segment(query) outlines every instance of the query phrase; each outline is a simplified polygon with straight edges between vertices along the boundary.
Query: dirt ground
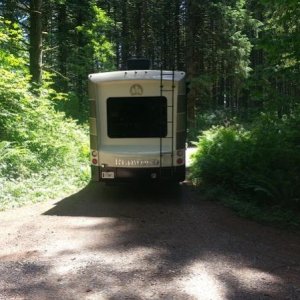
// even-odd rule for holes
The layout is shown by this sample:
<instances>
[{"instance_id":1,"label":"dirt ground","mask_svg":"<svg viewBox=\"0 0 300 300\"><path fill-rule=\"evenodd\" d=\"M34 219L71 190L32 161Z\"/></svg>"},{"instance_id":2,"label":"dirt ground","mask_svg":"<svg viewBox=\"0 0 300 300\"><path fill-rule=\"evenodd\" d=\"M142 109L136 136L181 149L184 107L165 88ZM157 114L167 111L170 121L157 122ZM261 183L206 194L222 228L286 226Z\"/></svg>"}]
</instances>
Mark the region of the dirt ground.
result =
<instances>
[{"instance_id":1,"label":"dirt ground","mask_svg":"<svg viewBox=\"0 0 300 300\"><path fill-rule=\"evenodd\" d=\"M107 186L93 182L80 192L65 199L38 204L0 213L0 299L181 299L300 299L300 238L298 234L276 229L237 217L229 210L216 203L203 201L200 196L191 186L183 185L177 188L154 186Z\"/></svg>"}]
</instances>

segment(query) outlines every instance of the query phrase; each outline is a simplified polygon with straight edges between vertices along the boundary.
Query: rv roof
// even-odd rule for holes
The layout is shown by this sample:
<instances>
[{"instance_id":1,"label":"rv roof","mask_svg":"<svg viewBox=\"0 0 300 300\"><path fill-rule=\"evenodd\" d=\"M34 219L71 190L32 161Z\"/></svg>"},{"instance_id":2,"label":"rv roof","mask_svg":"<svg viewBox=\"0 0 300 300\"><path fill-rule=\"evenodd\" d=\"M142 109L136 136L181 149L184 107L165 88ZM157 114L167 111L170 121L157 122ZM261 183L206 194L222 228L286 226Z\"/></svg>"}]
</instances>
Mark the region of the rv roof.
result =
<instances>
[{"instance_id":1,"label":"rv roof","mask_svg":"<svg viewBox=\"0 0 300 300\"><path fill-rule=\"evenodd\" d=\"M173 71L169 71L165 70L161 72L160 70L129 70L127 71L121 71L107 72L90 74L89 76L89 80L95 83L102 82L110 81L129 80L160 80L161 78L161 73L163 77L163 80L172 80L173 76L172 75ZM174 71L174 79L175 81L179 81L185 77L185 72L181 71Z\"/></svg>"}]
</instances>

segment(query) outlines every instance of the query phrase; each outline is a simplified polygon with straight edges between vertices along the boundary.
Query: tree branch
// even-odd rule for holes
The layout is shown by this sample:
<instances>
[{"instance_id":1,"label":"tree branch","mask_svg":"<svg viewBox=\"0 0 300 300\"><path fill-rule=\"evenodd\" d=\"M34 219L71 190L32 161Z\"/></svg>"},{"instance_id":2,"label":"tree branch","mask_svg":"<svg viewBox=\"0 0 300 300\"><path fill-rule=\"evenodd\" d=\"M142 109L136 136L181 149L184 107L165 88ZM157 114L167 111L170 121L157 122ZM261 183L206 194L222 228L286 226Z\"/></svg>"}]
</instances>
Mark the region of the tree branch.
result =
<instances>
[{"instance_id":1,"label":"tree branch","mask_svg":"<svg viewBox=\"0 0 300 300\"><path fill-rule=\"evenodd\" d=\"M66 80L67 81L71 80L70 79L59 72L55 70L50 67L46 67L46 65L44 68L45 70L53 72L60 76L62 78Z\"/></svg>"}]
</instances>

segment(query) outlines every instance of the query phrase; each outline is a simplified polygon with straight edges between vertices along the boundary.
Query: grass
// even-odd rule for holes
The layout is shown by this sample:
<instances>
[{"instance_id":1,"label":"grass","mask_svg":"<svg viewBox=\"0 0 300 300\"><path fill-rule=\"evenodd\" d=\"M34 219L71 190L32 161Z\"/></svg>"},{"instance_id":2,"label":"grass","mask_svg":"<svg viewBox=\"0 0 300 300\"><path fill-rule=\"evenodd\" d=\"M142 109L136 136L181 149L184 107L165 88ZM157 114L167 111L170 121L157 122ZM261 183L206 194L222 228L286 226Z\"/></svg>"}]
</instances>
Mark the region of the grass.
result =
<instances>
[{"instance_id":1,"label":"grass","mask_svg":"<svg viewBox=\"0 0 300 300\"><path fill-rule=\"evenodd\" d=\"M77 191L85 186L89 182L90 178L89 165L82 165L79 169L73 168L54 168L50 171L37 173L28 178L9 179L5 178L0 178L0 188L1 192L0 197L0 210L4 210L19 207L29 203L34 203L57 198L62 198Z\"/></svg>"}]
</instances>

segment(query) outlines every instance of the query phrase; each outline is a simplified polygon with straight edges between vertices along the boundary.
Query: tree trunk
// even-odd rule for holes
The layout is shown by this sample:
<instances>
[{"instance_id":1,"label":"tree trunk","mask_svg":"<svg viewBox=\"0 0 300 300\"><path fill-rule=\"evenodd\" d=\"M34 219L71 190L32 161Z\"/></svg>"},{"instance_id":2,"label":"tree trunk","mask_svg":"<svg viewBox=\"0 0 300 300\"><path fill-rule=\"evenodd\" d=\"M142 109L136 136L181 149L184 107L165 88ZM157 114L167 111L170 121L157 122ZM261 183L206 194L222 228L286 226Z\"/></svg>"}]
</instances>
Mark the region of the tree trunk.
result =
<instances>
[{"instance_id":1,"label":"tree trunk","mask_svg":"<svg viewBox=\"0 0 300 300\"><path fill-rule=\"evenodd\" d=\"M77 53L77 60L81 60L77 62L78 66L81 70L77 72L76 77L76 91L79 101L79 115L84 109L84 84L83 82L84 78L82 72L82 68L83 70L85 62L84 59L84 54L85 54L83 49L84 47L84 37L82 32L78 30L76 38L77 36L76 46L78 50ZM76 28L77 26L81 27L83 25L84 19L84 12L80 7L76 8L78 9L76 19Z\"/></svg>"},{"instance_id":2,"label":"tree trunk","mask_svg":"<svg viewBox=\"0 0 300 300\"><path fill-rule=\"evenodd\" d=\"M30 0L30 33L29 31L30 47L29 51L30 57L30 70L32 84L33 83L37 85L40 85L42 81L42 10L41 12L42 4L42 0Z\"/></svg>"},{"instance_id":3,"label":"tree trunk","mask_svg":"<svg viewBox=\"0 0 300 300\"><path fill-rule=\"evenodd\" d=\"M188 0L186 9L187 11L186 30L185 28L186 34L186 66L187 74L189 78L193 78L197 72L196 68L197 68L195 61L196 59L195 55L194 40L196 29L195 18L193 14L195 12L193 11L194 5L194 0ZM196 90L192 89L188 96L188 102L187 110L189 125L192 129L195 125L195 114L196 98L195 91Z\"/></svg>"},{"instance_id":4,"label":"tree trunk","mask_svg":"<svg viewBox=\"0 0 300 300\"><path fill-rule=\"evenodd\" d=\"M142 28L143 30L142 23L142 2L138 1L136 4L136 53L135 53L137 57L142 57L142 34L143 36Z\"/></svg>"},{"instance_id":5,"label":"tree trunk","mask_svg":"<svg viewBox=\"0 0 300 300\"><path fill-rule=\"evenodd\" d=\"M61 91L66 92L68 87L67 84L67 78L66 80L67 74L67 44L66 40L67 34L67 26L66 28L67 19L66 4L58 4L58 13L57 18L58 26L57 30L58 30L57 34L58 44L58 66L60 75L58 84Z\"/></svg>"},{"instance_id":6,"label":"tree trunk","mask_svg":"<svg viewBox=\"0 0 300 300\"><path fill-rule=\"evenodd\" d=\"M128 33L127 8L127 0L124 0L122 3L122 26L121 39L122 43L121 54L121 59L122 69L126 69L128 56L129 56L128 37Z\"/></svg>"}]
</instances>

